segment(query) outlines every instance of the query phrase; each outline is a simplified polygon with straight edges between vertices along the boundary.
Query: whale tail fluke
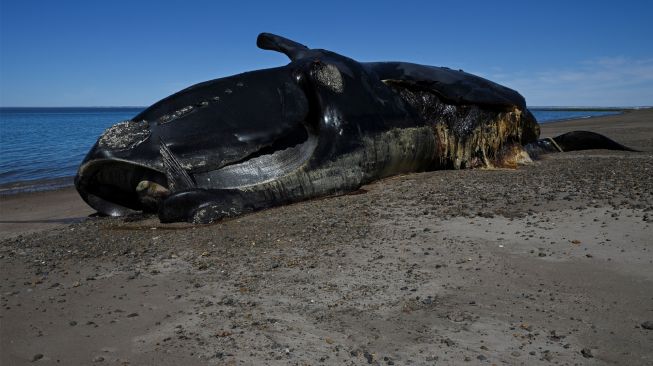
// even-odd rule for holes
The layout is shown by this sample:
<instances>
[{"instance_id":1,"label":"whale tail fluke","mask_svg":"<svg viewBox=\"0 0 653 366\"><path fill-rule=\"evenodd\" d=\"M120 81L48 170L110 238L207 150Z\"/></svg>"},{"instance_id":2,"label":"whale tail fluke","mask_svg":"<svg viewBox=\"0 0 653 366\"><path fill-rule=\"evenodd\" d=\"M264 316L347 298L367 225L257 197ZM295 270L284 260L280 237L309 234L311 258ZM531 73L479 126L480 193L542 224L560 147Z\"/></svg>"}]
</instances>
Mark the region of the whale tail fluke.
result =
<instances>
[{"instance_id":1,"label":"whale tail fluke","mask_svg":"<svg viewBox=\"0 0 653 366\"><path fill-rule=\"evenodd\" d=\"M553 138L553 139L560 147L564 151L569 151L593 149L603 149L612 150L631 151L635 152L638 151L613 141L607 137L600 134L588 131L574 131L572 132L566 133Z\"/></svg>"},{"instance_id":2,"label":"whale tail fluke","mask_svg":"<svg viewBox=\"0 0 653 366\"><path fill-rule=\"evenodd\" d=\"M597 133L588 131L573 131L551 138L540 139L532 143L527 144L525 147L529 154L537 156L543 154L557 152L563 152L594 149L600 149L624 151L639 152L639 151L620 144L607 137Z\"/></svg>"}]
</instances>

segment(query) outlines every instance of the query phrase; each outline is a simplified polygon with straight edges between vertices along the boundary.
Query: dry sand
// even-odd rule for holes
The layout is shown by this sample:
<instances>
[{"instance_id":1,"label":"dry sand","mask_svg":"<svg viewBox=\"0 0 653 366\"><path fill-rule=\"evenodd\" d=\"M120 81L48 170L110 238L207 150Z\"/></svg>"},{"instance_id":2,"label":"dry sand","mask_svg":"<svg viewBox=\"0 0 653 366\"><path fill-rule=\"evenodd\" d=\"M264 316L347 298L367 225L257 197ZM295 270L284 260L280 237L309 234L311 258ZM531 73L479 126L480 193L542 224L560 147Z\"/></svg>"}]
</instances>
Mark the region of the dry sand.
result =
<instances>
[{"instance_id":1,"label":"dry sand","mask_svg":"<svg viewBox=\"0 0 653 366\"><path fill-rule=\"evenodd\" d=\"M597 150L550 155L518 170L439 171L395 177L364 187L367 193L316 200L269 210L208 226L160 225L156 219L122 219L92 218L82 223L71 223L90 212L71 190L2 197L0 256L0 365L47 364L177 365L266 364L510 364L651 365L653 359L653 303L653 110L644 110L616 116L542 125L544 137L578 129L597 131L644 152L634 153Z\"/></svg>"}]
</instances>

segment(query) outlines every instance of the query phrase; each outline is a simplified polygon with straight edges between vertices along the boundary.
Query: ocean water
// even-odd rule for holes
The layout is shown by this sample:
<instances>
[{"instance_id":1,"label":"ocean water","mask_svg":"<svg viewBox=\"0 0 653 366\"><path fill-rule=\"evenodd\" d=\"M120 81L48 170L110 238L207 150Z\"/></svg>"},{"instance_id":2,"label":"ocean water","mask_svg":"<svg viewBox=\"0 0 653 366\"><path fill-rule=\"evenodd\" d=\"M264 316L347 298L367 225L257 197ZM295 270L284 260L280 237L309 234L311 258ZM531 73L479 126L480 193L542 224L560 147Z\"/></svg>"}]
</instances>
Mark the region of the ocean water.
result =
<instances>
[{"instance_id":1,"label":"ocean water","mask_svg":"<svg viewBox=\"0 0 653 366\"><path fill-rule=\"evenodd\" d=\"M531 107L530 110L536 118L539 123L544 123L558 121L562 120L579 119L602 116L614 115L622 113L620 109L582 109L576 108L570 109L546 107Z\"/></svg>"},{"instance_id":2,"label":"ocean water","mask_svg":"<svg viewBox=\"0 0 653 366\"><path fill-rule=\"evenodd\" d=\"M78 166L90 148L105 129L118 122L129 119L141 112L143 108L0 108L0 195L23 190L36 190L71 185ZM540 123L558 120L581 118L621 113L618 111L539 108L530 108Z\"/></svg>"},{"instance_id":3,"label":"ocean water","mask_svg":"<svg viewBox=\"0 0 653 366\"><path fill-rule=\"evenodd\" d=\"M104 130L117 122L132 118L144 108L0 108L0 194L3 190L2 187L11 183L37 180L48 186L70 185L80 163L90 148ZM6 191L12 187L4 187Z\"/></svg>"}]
</instances>

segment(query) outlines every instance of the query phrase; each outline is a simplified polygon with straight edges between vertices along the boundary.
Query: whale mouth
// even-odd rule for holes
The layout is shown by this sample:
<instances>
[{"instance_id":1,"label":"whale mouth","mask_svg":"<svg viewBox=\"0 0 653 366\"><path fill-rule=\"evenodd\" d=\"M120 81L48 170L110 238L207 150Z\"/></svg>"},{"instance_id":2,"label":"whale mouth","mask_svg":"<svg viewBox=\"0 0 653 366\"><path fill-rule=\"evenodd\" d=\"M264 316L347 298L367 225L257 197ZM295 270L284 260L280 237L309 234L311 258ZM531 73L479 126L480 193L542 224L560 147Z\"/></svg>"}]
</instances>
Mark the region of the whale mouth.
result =
<instances>
[{"instance_id":1,"label":"whale mouth","mask_svg":"<svg viewBox=\"0 0 653 366\"><path fill-rule=\"evenodd\" d=\"M154 183L167 188L166 175L157 170L147 166L123 160L107 159L99 159L86 163L81 166L75 179L75 185L82 198L93 208L103 215L112 216L122 216L142 211L146 211L150 208L143 204L136 188L145 181Z\"/></svg>"}]
</instances>

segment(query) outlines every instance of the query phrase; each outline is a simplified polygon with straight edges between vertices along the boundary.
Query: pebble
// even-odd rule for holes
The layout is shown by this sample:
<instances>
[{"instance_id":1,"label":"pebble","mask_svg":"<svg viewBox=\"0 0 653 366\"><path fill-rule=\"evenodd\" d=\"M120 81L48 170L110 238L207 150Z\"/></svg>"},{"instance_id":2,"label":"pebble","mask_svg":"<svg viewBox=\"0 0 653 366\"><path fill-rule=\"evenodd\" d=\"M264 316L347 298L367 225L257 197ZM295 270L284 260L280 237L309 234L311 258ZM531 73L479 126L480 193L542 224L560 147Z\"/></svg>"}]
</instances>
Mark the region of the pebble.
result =
<instances>
[{"instance_id":1,"label":"pebble","mask_svg":"<svg viewBox=\"0 0 653 366\"><path fill-rule=\"evenodd\" d=\"M543 360L551 362L553 358L550 352L546 351L547 352L543 352L542 359Z\"/></svg>"},{"instance_id":2,"label":"pebble","mask_svg":"<svg viewBox=\"0 0 653 366\"><path fill-rule=\"evenodd\" d=\"M363 354L369 364L372 364L373 361L373 357L370 353L366 351L367 352L363 352L365 353Z\"/></svg>"},{"instance_id":3,"label":"pebble","mask_svg":"<svg viewBox=\"0 0 653 366\"><path fill-rule=\"evenodd\" d=\"M43 358L44 356L45 355L38 353L40 354L36 354L32 357L31 362L35 362Z\"/></svg>"},{"instance_id":4,"label":"pebble","mask_svg":"<svg viewBox=\"0 0 653 366\"><path fill-rule=\"evenodd\" d=\"M93 358L93 362L102 362L104 361L104 357L100 356L97 356Z\"/></svg>"},{"instance_id":5,"label":"pebble","mask_svg":"<svg viewBox=\"0 0 653 366\"><path fill-rule=\"evenodd\" d=\"M592 358L594 357L592 353L591 349L587 348L583 348L581 351L582 356L586 358Z\"/></svg>"},{"instance_id":6,"label":"pebble","mask_svg":"<svg viewBox=\"0 0 653 366\"><path fill-rule=\"evenodd\" d=\"M445 344L450 347L456 344L455 343L453 340L452 340L448 338L441 341L441 342Z\"/></svg>"},{"instance_id":7,"label":"pebble","mask_svg":"<svg viewBox=\"0 0 653 366\"><path fill-rule=\"evenodd\" d=\"M653 330L653 321L646 321L642 323L641 322L641 327L648 330Z\"/></svg>"}]
</instances>

